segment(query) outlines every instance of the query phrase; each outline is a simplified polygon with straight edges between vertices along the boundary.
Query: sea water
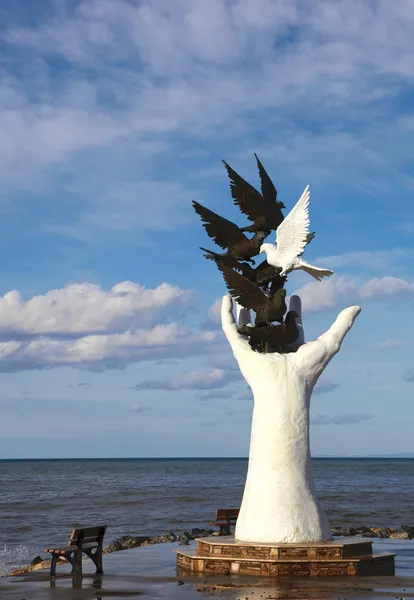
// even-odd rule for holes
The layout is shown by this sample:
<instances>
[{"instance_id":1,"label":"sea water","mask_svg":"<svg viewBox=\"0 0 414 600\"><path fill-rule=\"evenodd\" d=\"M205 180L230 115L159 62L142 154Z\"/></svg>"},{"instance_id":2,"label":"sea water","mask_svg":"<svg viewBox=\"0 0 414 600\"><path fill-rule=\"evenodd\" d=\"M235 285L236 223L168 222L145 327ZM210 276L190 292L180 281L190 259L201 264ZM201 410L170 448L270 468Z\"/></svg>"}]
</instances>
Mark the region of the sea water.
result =
<instances>
[{"instance_id":1,"label":"sea water","mask_svg":"<svg viewBox=\"0 0 414 600\"><path fill-rule=\"evenodd\" d=\"M65 544L74 525L108 524L105 542L109 542L122 535L155 535L171 531L180 532L193 527L207 527L218 507L240 507L247 468L247 459L131 459L97 460L32 460L0 461L0 574L28 562L47 547ZM313 459L313 469L317 490L332 526L384 526L398 527L403 524L414 525L414 459Z\"/></svg>"}]
</instances>

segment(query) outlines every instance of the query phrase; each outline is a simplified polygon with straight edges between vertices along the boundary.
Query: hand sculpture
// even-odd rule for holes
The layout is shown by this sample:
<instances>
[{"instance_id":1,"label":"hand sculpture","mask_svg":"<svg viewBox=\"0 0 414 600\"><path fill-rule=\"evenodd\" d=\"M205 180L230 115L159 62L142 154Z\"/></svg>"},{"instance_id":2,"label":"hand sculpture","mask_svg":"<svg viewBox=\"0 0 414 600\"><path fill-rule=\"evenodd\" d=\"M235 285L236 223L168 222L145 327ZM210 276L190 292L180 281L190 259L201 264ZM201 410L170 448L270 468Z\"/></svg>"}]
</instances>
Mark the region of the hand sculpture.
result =
<instances>
[{"instance_id":1,"label":"hand sculpture","mask_svg":"<svg viewBox=\"0 0 414 600\"><path fill-rule=\"evenodd\" d=\"M251 349L247 338L238 333L233 313L233 304L230 296L224 296L222 304L222 326L244 378L252 389L254 400L248 473L241 507L235 531L236 539L245 542L312 542L332 539L328 521L319 503L312 475L309 436L309 413L312 390L326 366L339 350L345 336L352 326L360 311L359 307L351 307L342 311L331 328L315 341L304 343L300 298L296 296L291 297L289 310L297 312L297 323L300 333L293 352L284 354L274 353L265 354L256 352ZM250 321L248 311L241 309L238 315L238 325L244 325Z\"/></svg>"}]
</instances>

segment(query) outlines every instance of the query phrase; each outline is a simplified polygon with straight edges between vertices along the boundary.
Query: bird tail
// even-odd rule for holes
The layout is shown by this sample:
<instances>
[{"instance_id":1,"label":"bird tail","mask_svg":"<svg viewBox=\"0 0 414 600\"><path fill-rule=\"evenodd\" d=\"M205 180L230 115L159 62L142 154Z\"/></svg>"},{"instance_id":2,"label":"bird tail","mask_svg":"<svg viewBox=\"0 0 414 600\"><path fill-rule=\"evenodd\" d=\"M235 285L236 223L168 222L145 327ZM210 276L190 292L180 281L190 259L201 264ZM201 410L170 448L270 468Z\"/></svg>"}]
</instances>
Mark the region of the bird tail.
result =
<instances>
[{"instance_id":1,"label":"bird tail","mask_svg":"<svg viewBox=\"0 0 414 600\"><path fill-rule=\"evenodd\" d=\"M301 269L308 273L317 280L321 281L323 277L331 276L333 273L333 271L329 269L326 269L314 266L301 259L300 261Z\"/></svg>"}]
</instances>

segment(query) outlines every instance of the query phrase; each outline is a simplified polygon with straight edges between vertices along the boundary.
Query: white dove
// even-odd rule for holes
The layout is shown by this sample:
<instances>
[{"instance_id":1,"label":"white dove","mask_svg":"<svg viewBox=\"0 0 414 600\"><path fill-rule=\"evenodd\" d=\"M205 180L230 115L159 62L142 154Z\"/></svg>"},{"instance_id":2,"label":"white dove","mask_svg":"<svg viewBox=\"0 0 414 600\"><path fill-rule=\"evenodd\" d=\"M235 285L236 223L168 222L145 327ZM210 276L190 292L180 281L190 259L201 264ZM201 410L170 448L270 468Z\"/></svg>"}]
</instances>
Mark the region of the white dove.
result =
<instances>
[{"instance_id":1,"label":"white dove","mask_svg":"<svg viewBox=\"0 0 414 600\"><path fill-rule=\"evenodd\" d=\"M309 184L305 189L302 195L294 207L276 230L276 246L269 243L262 244L259 251L266 253L268 263L273 266L281 270L280 275L282 276L286 275L292 271L302 269L319 281L325 276L329 276L333 274L332 270L320 268L312 265L303 260L300 256L303 252L307 243L307 238L309 231L309 215L308 208L310 200Z\"/></svg>"}]
</instances>

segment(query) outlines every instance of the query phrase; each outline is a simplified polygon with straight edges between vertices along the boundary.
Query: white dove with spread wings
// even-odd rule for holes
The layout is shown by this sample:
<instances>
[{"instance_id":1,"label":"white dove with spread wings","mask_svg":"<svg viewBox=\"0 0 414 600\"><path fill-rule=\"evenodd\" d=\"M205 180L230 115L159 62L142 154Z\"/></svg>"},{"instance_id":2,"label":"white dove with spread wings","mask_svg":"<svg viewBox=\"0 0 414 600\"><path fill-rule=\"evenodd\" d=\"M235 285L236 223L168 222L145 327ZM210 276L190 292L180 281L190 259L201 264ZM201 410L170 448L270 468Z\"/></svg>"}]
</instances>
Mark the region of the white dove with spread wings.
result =
<instances>
[{"instance_id":1,"label":"white dove with spread wings","mask_svg":"<svg viewBox=\"0 0 414 600\"><path fill-rule=\"evenodd\" d=\"M293 270L303 270L307 272L320 282L324 276L329 276L333 274L332 270L320 268L312 265L303 260L300 256L303 252L307 243L307 237L309 233L309 213L308 209L310 200L309 184L305 189L302 195L294 207L276 230L276 246L269 243L262 244L260 248L260 252L265 252L267 257L267 262L276 268L281 269L280 275L285 276Z\"/></svg>"}]
</instances>

